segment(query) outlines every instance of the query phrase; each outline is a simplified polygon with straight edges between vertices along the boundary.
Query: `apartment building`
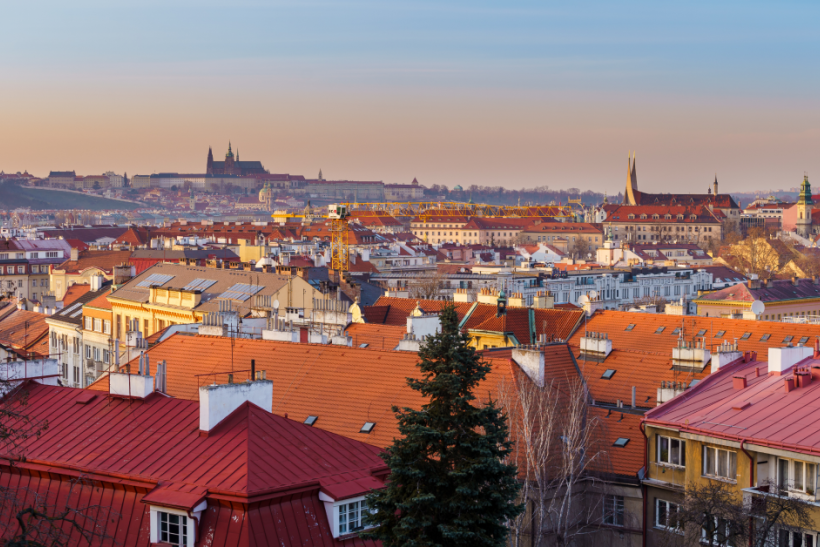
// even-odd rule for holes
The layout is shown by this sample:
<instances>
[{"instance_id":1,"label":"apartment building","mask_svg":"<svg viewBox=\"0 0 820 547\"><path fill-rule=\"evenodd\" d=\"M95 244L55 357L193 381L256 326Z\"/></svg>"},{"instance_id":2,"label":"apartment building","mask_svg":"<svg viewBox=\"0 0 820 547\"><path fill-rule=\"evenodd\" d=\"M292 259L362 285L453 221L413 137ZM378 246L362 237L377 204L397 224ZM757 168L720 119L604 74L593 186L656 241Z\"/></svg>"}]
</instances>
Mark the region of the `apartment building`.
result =
<instances>
[{"instance_id":1,"label":"apartment building","mask_svg":"<svg viewBox=\"0 0 820 547\"><path fill-rule=\"evenodd\" d=\"M697 307L697 314L706 317L734 317L752 320L773 321L820 321L820 279L800 279L795 277L790 280L750 280L699 296L693 302ZM764 308L763 313L755 314L752 310L752 304L756 301L763 302Z\"/></svg>"},{"instance_id":2,"label":"apartment building","mask_svg":"<svg viewBox=\"0 0 820 547\"><path fill-rule=\"evenodd\" d=\"M712 373L709 378L689 388L686 395L647 412L644 419L648 465L643 482L647 498L645 521L647 545L666 545L670 533L706 542L710 532L722 536L732 533L728 522L715 520L711 530L704 530L699 523L680 521L682 499L693 494L693 485L721 484L732 494L748 516L747 522L753 522L765 512L773 525L767 536L765 526L754 527L754 544L802 547L817 545L820 510L818 494L818 425L812 414L820 396L819 380L820 350L805 346L787 344L769 348L767 352L742 352L734 344L727 343L718 347L711 357ZM796 523L768 512L766 508L773 495L801 503L809 518L809 523Z\"/></svg>"},{"instance_id":3,"label":"apartment building","mask_svg":"<svg viewBox=\"0 0 820 547\"><path fill-rule=\"evenodd\" d=\"M607 217L603 224L605 229L611 229L614 241L626 241L630 243L643 243L652 241L686 243L703 243L711 239L722 240L724 215L721 211L712 209L704 205L606 205Z\"/></svg>"}]
</instances>

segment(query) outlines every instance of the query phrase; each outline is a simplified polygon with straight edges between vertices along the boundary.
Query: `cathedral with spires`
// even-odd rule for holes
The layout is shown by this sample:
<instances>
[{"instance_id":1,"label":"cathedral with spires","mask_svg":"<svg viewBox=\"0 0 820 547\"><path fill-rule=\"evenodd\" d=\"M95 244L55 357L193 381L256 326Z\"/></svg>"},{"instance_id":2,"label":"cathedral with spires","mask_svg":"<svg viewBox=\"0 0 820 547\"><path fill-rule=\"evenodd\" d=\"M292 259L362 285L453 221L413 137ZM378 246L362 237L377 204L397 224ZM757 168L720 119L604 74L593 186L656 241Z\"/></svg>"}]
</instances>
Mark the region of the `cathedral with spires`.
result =
<instances>
[{"instance_id":1,"label":"cathedral with spires","mask_svg":"<svg viewBox=\"0 0 820 547\"><path fill-rule=\"evenodd\" d=\"M240 161L238 149L235 156L232 149L230 141L229 146L224 161L214 161L212 150L209 146L206 173L209 175L234 175L239 176L246 175L263 174L267 172L260 161Z\"/></svg>"}]
</instances>

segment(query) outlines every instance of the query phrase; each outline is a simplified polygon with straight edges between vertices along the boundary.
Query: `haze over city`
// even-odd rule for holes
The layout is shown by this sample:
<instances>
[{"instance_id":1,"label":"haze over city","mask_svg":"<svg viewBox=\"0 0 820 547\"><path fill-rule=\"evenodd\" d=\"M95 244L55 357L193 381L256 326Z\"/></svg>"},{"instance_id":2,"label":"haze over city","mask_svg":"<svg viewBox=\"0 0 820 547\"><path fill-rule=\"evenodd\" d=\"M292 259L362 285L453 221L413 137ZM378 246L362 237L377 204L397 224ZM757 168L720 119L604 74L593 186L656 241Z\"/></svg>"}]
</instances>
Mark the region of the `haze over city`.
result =
<instances>
[{"instance_id":1,"label":"haze over city","mask_svg":"<svg viewBox=\"0 0 820 547\"><path fill-rule=\"evenodd\" d=\"M424 184L534 186L616 192L622 190L628 150L636 150L642 188L652 192L704 191L717 172L724 192L798 187L804 171L820 173L820 104L818 100L818 3L701 2L672 6L646 2L563 4L464 2L238 2L173 2L14 3L4 7L5 30L0 36L4 75L0 163L6 172L27 170L43 177L51 170L143 173L200 171L208 145L222 155L229 139L245 158L260 159L272 173L295 173L344 179L408 183L415 177Z\"/></svg>"}]
</instances>

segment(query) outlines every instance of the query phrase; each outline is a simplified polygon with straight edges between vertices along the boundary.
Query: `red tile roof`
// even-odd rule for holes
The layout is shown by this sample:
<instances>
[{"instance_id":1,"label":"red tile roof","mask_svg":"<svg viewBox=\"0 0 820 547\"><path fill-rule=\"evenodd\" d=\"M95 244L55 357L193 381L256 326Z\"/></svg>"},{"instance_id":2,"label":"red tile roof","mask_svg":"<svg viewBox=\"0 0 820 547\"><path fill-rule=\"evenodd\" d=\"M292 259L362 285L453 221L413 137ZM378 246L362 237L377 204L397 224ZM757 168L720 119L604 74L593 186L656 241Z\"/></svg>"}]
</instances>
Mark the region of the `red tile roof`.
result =
<instances>
[{"instance_id":1,"label":"red tile roof","mask_svg":"<svg viewBox=\"0 0 820 547\"><path fill-rule=\"evenodd\" d=\"M15 310L0 321L0 344L11 349L36 352L38 356L48 356L48 337L49 327L45 320L48 316L43 314L25 310Z\"/></svg>"},{"instance_id":2,"label":"red tile roof","mask_svg":"<svg viewBox=\"0 0 820 547\"><path fill-rule=\"evenodd\" d=\"M381 349L390 350L395 348L399 343L407 331L406 327L380 324L362 323L353 323L344 331L353 338L353 347L360 347L361 344L366 344L373 349Z\"/></svg>"},{"instance_id":3,"label":"red tile roof","mask_svg":"<svg viewBox=\"0 0 820 547\"><path fill-rule=\"evenodd\" d=\"M114 267L121 264L126 263L131 255L131 251L89 251L81 251L78 256L78 260L68 260L57 266L53 269L65 271L70 274L76 273L80 273L89 268L99 268L107 274L112 276Z\"/></svg>"},{"instance_id":4,"label":"red tile roof","mask_svg":"<svg viewBox=\"0 0 820 547\"><path fill-rule=\"evenodd\" d=\"M85 294L90 290L90 284L85 283L83 284L74 284L69 286L64 296L62 301L64 307L68 307L72 303Z\"/></svg>"}]
</instances>

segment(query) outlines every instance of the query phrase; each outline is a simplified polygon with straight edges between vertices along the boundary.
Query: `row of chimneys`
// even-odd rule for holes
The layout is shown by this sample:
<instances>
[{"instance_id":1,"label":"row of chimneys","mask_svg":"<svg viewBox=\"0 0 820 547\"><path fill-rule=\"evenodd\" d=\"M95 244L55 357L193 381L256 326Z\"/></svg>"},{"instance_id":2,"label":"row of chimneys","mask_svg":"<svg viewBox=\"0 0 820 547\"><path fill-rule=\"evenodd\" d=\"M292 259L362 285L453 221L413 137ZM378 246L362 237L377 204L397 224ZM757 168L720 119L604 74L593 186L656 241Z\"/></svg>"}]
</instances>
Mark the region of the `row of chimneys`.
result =
<instances>
[{"instance_id":1,"label":"row of chimneys","mask_svg":"<svg viewBox=\"0 0 820 547\"><path fill-rule=\"evenodd\" d=\"M768 280L764 279L751 279L747 281L747 286L752 289L757 289L762 288L764 289L768 287ZM820 285L820 277L815 275L811 277L811 282L816 285ZM790 281L793 286L798 286L800 280L797 276L793 276Z\"/></svg>"}]
</instances>

